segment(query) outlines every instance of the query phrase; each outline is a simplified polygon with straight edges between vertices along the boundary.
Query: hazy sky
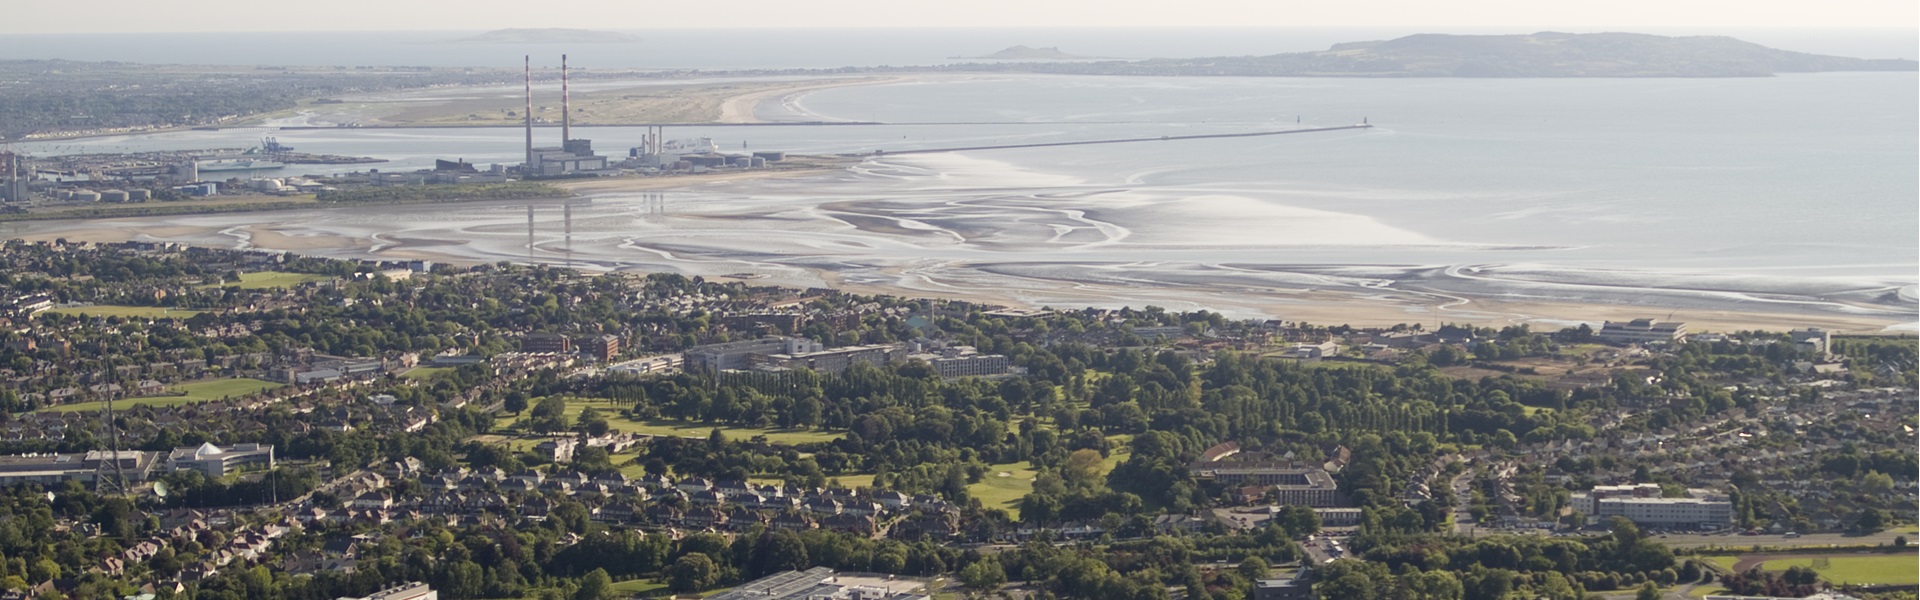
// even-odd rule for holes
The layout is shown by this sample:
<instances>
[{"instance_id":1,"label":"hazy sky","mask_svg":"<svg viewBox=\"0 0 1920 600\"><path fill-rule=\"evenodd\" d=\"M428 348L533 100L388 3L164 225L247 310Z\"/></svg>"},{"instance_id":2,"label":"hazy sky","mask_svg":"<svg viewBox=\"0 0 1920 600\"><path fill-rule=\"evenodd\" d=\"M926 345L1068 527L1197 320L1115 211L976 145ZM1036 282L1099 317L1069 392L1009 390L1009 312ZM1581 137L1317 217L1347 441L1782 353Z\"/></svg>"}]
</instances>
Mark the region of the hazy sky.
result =
<instances>
[{"instance_id":1,"label":"hazy sky","mask_svg":"<svg viewBox=\"0 0 1920 600\"><path fill-rule=\"evenodd\" d=\"M1145 26L1390 27L1453 28L1472 27L1652 28L1723 27L1920 27L1920 4L1912 0L1028 0L579 0L514 2L505 0L326 0L315 2L281 2L274 0L189 0L168 3L149 0L85 0L81 2L5 0L7 17L0 20L0 33L207 31L484 30L511 27L561 27L634 30L699 27L1136 27Z\"/></svg>"}]
</instances>

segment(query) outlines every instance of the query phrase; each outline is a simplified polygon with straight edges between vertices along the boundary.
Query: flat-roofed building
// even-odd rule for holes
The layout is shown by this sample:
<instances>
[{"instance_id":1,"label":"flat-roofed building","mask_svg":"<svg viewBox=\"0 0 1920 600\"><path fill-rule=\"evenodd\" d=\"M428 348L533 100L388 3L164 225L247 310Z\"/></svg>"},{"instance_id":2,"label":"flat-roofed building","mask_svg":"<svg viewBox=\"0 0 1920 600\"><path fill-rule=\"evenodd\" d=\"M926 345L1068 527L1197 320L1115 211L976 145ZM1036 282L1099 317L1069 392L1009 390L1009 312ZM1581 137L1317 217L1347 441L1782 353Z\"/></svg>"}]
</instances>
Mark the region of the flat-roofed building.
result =
<instances>
[{"instance_id":1,"label":"flat-roofed building","mask_svg":"<svg viewBox=\"0 0 1920 600\"><path fill-rule=\"evenodd\" d=\"M1306 600L1311 598L1311 583L1303 579L1289 578L1256 580L1254 592L1252 600Z\"/></svg>"},{"instance_id":2,"label":"flat-roofed building","mask_svg":"<svg viewBox=\"0 0 1920 600\"><path fill-rule=\"evenodd\" d=\"M1339 502L1337 484L1326 470L1288 461L1216 461L1195 463L1189 467L1196 478L1212 480L1232 486L1270 486L1278 504L1324 508L1337 506Z\"/></svg>"},{"instance_id":3,"label":"flat-roofed building","mask_svg":"<svg viewBox=\"0 0 1920 600\"><path fill-rule=\"evenodd\" d=\"M1643 318L1626 322L1606 321L1601 329L1594 334L1595 338L1606 342L1627 344L1633 343L1672 342L1678 341L1686 335L1686 324L1677 322L1664 322L1649 318Z\"/></svg>"},{"instance_id":4,"label":"flat-roofed building","mask_svg":"<svg viewBox=\"0 0 1920 600\"><path fill-rule=\"evenodd\" d=\"M143 481L148 480L158 461L158 452L120 451L116 453L96 450L83 453L21 455L0 457L0 486L28 483L51 485L70 480L92 483L97 472L112 473L109 457L117 456L121 472L128 481Z\"/></svg>"},{"instance_id":5,"label":"flat-roofed building","mask_svg":"<svg viewBox=\"0 0 1920 600\"><path fill-rule=\"evenodd\" d=\"M1597 486L1591 491L1574 493L1570 499L1571 508L1592 517L1602 518L1620 516L1641 525L1711 529L1726 527L1733 522L1732 504L1728 496L1707 490L1688 490L1688 497L1666 498L1660 485L1648 483L1643 484L1616 486Z\"/></svg>"},{"instance_id":6,"label":"flat-roofed building","mask_svg":"<svg viewBox=\"0 0 1920 600\"><path fill-rule=\"evenodd\" d=\"M823 373L839 373L856 364L884 365L905 356L904 348L896 344L850 346L797 353L783 353L760 355L759 366L784 369L804 368Z\"/></svg>"},{"instance_id":7,"label":"flat-roofed building","mask_svg":"<svg viewBox=\"0 0 1920 600\"><path fill-rule=\"evenodd\" d=\"M572 340L564 336L550 333L532 333L523 338L521 344L521 351L531 353L567 353L573 351Z\"/></svg>"},{"instance_id":8,"label":"flat-roofed building","mask_svg":"<svg viewBox=\"0 0 1920 600\"><path fill-rule=\"evenodd\" d=\"M381 590L367 596L358 598L342 598L338 600L438 600L437 591L431 588L428 584L420 582L409 582Z\"/></svg>"},{"instance_id":9,"label":"flat-roofed building","mask_svg":"<svg viewBox=\"0 0 1920 600\"><path fill-rule=\"evenodd\" d=\"M822 350L821 345L808 339L776 336L758 339L704 345L691 348L683 353L684 369L688 371L710 371L741 370L751 367L754 355L807 353Z\"/></svg>"}]
</instances>

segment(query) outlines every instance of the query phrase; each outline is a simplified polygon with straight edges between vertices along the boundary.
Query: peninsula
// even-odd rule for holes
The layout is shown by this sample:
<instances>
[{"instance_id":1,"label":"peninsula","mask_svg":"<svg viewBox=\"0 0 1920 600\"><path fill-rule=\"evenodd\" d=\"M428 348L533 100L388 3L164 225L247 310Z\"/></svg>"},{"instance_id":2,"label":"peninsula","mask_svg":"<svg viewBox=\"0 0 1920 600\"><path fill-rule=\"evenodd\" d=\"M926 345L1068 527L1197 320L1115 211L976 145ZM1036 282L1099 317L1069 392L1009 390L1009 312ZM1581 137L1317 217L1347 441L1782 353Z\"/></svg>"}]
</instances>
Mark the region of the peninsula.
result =
<instances>
[{"instance_id":1,"label":"peninsula","mask_svg":"<svg viewBox=\"0 0 1920 600\"><path fill-rule=\"evenodd\" d=\"M956 56L950 58L961 59L1006 60L1080 60L1109 58L1110 57L1084 56L1067 53L1056 47L1050 47L1036 48L1023 45L1015 45L991 54L981 56L967 57Z\"/></svg>"},{"instance_id":2,"label":"peninsula","mask_svg":"<svg viewBox=\"0 0 1920 600\"><path fill-rule=\"evenodd\" d=\"M1820 55L1775 49L1725 36L1672 37L1631 33L1571 33L1543 32L1525 35L1472 35L1418 34L1390 40L1341 43L1323 51L1235 57L1165 58L1147 60L1008 67L1057 73L1113 75L1419 77L1763 77L1783 73L1845 71L1915 71L1920 64L1908 59L1865 59Z\"/></svg>"}]
</instances>

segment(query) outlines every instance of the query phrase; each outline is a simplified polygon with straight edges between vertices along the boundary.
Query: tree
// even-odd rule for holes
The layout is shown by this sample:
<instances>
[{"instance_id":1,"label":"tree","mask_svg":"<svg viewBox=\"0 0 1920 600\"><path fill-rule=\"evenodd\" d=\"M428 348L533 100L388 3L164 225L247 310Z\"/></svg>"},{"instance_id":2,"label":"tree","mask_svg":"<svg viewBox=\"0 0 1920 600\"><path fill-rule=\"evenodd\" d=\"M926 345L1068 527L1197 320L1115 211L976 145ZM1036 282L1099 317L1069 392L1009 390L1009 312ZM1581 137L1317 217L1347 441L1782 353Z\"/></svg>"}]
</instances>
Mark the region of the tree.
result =
<instances>
[{"instance_id":1,"label":"tree","mask_svg":"<svg viewBox=\"0 0 1920 600\"><path fill-rule=\"evenodd\" d=\"M1250 581L1264 579L1270 575L1270 565L1266 560L1258 556L1249 556L1238 565L1237 570L1240 576Z\"/></svg>"},{"instance_id":2,"label":"tree","mask_svg":"<svg viewBox=\"0 0 1920 600\"><path fill-rule=\"evenodd\" d=\"M607 419L591 406L582 409L577 421L577 425L588 434L596 437L606 435L610 429L610 425Z\"/></svg>"},{"instance_id":3,"label":"tree","mask_svg":"<svg viewBox=\"0 0 1920 600\"><path fill-rule=\"evenodd\" d=\"M528 398L525 392L515 390L507 394L503 402L503 408L508 412L516 414L520 413L528 408Z\"/></svg>"},{"instance_id":4,"label":"tree","mask_svg":"<svg viewBox=\"0 0 1920 600\"><path fill-rule=\"evenodd\" d=\"M1003 568L995 558L989 557L975 562L962 569L959 575L963 584L972 589L983 591L995 589L1006 582L1006 576Z\"/></svg>"},{"instance_id":5,"label":"tree","mask_svg":"<svg viewBox=\"0 0 1920 600\"><path fill-rule=\"evenodd\" d=\"M1652 582L1647 582L1640 587L1636 595L1636 600L1661 600L1662 595L1659 588Z\"/></svg>"},{"instance_id":6,"label":"tree","mask_svg":"<svg viewBox=\"0 0 1920 600\"><path fill-rule=\"evenodd\" d=\"M668 568L667 575L670 590L682 593L699 591L713 586L718 580L718 569L714 562L705 554L696 552L684 555Z\"/></svg>"},{"instance_id":7,"label":"tree","mask_svg":"<svg viewBox=\"0 0 1920 600\"><path fill-rule=\"evenodd\" d=\"M578 590L573 595L573 600L606 600L614 596L611 579L604 568L597 568L581 578Z\"/></svg>"},{"instance_id":8,"label":"tree","mask_svg":"<svg viewBox=\"0 0 1920 600\"><path fill-rule=\"evenodd\" d=\"M752 550L750 565L750 576L755 578L790 570L804 570L810 566L806 545L797 534L790 530L782 529L773 529L762 533L756 541Z\"/></svg>"}]
</instances>

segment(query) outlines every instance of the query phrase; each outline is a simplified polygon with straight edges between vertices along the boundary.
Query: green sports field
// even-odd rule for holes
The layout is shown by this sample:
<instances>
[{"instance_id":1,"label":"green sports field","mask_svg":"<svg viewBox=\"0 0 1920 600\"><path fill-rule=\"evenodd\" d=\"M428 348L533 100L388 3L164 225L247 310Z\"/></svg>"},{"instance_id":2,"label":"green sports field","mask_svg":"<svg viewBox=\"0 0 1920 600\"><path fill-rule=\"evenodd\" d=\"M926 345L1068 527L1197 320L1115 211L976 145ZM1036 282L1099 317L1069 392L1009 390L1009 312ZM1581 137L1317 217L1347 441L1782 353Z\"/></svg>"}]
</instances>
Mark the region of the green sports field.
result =
<instances>
[{"instance_id":1,"label":"green sports field","mask_svg":"<svg viewBox=\"0 0 1920 600\"><path fill-rule=\"evenodd\" d=\"M239 282L227 282L212 284L204 287L237 287L243 289L260 289L289 287L304 283L332 279L332 276L313 274L283 272L273 271L241 273Z\"/></svg>"},{"instance_id":2,"label":"green sports field","mask_svg":"<svg viewBox=\"0 0 1920 600\"><path fill-rule=\"evenodd\" d=\"M185 319L201 314L206 311L152 307L109 305L95 305L91 306L52 309L46 312L58 314L103 317L118 317L151 319L172 318Z\"/></svg>"},{"instance_id":3,"label":"green sports field","mask_svg":"<svg viewBox=\"0 0 1920 600\"><path fill-rule=\"evenodd\" d=\"M1837 585L1853 584L1870 585L1913 585L1920 582L1920 556L1909 553L1886 555L1857 555L1835 556L1827 558L1828 566L1814 568L1821 578ZM1816 558L1788 558L1763 562L1762 568L1769 571L1782 570L1795 566L1812 567Z\"/></svg>"}]
</instances>

